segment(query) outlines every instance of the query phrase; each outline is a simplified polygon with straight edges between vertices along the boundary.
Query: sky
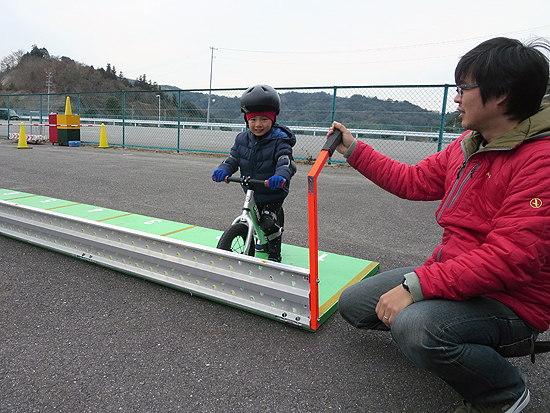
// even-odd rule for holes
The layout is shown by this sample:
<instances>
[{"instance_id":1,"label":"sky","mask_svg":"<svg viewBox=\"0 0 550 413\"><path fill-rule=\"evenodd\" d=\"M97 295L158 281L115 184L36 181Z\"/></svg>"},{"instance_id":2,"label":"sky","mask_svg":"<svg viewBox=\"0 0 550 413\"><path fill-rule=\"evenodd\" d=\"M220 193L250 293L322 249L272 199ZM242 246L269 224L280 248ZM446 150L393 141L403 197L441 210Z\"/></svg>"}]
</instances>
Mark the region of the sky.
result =
<instances>
[{"instance_id":1,"label":"sky","mask_svg":"<svg viewBox=\"0 0 550 413\"><path fill-rule=\"evenodd\" d=\"M108 63L127 78L135 79L144 74L154 83L186 89L207 89L242 88L261 83L281 88L286 87L397 85L436 85L454 82L454 69L460 57L482 41L499 36L511 37L526 41L539 37L550 39L550 0L503 1L489 0L433 1L375 0L279 0L275 1L183 0L102 0L84 1L2 0L0 9L3 17L0 27L0 59L19 50L30 51L33 45L47 49L52 56L66 56L86 65L105 68Z\"/></svg>"}]
</instances>

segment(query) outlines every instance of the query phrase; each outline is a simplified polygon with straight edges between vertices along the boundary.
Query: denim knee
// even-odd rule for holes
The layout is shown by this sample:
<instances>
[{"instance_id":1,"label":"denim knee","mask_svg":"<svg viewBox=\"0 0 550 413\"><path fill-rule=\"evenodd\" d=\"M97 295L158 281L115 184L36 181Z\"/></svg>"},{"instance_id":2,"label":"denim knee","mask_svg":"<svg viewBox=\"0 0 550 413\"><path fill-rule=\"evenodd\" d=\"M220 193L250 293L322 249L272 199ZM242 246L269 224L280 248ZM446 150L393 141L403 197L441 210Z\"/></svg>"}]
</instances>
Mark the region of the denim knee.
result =
<instances>
[{"instance_id":1,"label":"denim knee","mask_svg":"<svg viewBox=\"0 0 550 413\"><path fill-rule=\"evenodd\" d=\"M356 318L357 315L355 310L355 299L353 298L354 294L352 287L349 287L343 291L340 296L338 305L338 309L341 315L347 322L356 327L357 327Z\"/></svg>"},{"instance_id":2,"label":"denim knee","mask_svg":"<svg viewBox=\"0 0 550 413\"><path fill-rule=\"evenodd\" d=\"M352 325L358 328L366 328L387 330L387 327L379 320L375 310L381 295L385 293L401 283L405 273L412 271L413 267L408 267L388 271L372 276L352 285L343 291L339 299L339 307L340 313L344 319Z\"/></svg>"},{"instance_id":3,"label":"denim knee","mask_svg":"<svg viewBox=\"0 0 550 413\"><path fill-rule=\"evenodd\" d=\"M410 307L406 308L395 318L391 328L392 338L402 347L411 348L415 351L426 346L427 333L427 329L430 324L429 318L432 316L414 311L413 312Z\"/></svg>"}]
</instances>

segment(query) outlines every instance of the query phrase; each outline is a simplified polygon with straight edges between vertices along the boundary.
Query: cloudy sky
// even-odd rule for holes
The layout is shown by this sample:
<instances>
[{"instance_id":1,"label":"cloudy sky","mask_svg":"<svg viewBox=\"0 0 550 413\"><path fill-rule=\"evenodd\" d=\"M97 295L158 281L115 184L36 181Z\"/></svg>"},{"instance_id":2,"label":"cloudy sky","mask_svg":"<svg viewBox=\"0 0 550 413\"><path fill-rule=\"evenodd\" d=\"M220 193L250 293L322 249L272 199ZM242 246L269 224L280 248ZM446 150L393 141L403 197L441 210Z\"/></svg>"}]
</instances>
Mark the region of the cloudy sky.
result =
<instances>
[{"instance_id":1,"label":"cloudy sky","mask_svg":"<svg viewBox=\"0 0 550 413\"><path fill-rule=\"evenodd\" d=\"M18 50L30 51L33 45L46 49L54 56L67 56L83 64L104 67L109 63L126 77L134 79L143 74L152 81L185 89L208 89L212 64L212 88L240 88L259 83L267 83L275 87L438 84L453 83L454 68L461 55L489 37L504 36L527 40L537 37L550 38L550 0L500 0L422 1L386 0L279 0L275 1L205 0L111 0L73 1L14 0L1 2L2 24L0 28L0 58Z\"/></svg>"}]
</instances>

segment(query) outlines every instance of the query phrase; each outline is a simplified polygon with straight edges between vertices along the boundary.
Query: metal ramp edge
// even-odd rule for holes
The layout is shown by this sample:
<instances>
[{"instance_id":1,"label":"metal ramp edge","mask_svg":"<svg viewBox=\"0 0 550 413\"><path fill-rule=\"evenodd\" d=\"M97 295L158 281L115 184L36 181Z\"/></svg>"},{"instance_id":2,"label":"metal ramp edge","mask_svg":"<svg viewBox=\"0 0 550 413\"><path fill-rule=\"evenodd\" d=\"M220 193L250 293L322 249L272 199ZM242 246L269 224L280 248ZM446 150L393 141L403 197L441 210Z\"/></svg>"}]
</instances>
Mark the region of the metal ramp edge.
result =
<instances>
[{"instance_id":1,"label":"metal ramp edge","mask_svg":"<svg viewBox=\"0 0 550 413\"><path fill-rule=\"evenodd\" d=\"M0 200L0 230L1 234L110 268L237 307L307 329L312 327L311 322L309 270L289 265L282 264L178 240L55 212L22 205L8 201Z\"/></svg>"}]
</instances>

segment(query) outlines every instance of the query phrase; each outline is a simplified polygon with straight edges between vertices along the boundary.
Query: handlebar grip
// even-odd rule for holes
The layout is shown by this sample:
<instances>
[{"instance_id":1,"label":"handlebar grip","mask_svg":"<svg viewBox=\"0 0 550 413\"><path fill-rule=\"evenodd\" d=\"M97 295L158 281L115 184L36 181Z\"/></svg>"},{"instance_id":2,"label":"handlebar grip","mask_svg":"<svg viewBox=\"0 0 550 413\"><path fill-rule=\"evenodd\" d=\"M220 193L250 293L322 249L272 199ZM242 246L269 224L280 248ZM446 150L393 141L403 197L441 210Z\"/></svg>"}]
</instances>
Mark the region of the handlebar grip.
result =
<instances>
[{"instance_id":1,"label":"handlebar grip","mask_svg":"<svg viewBox=\"0 0 550 413\"><path fill-rule=\"evenodd\" d=\"M337 146L341 143L342 139L342 132L338 129L335 128L333 133L329 136L325 143L325 144L321 150L325 150L329 152L329 156L332 156Z\"/></svg>"},{"instance_id":2,"label":"handlebar grip","mask_svg":"<svg viewBox=\"0 0 550 413\"><path fill-rule=\"evenodd\" d=\"M246 185L255 185L268 186L268 180L263 181L265 180L252 179L249 177L236 177L227 176L224 180L225 183L234 182L240 183Z\"/></svg>"},{"instance_id":3,"label":"handlebar grip","mask_svg":"<svg viewBox=\"0 0 550 413\"><path fill-rule=\"evenodd\" d=\"M228 183L231 182L242 182L242 178L237 178L229 176L227 176L224 178L224 182Z\"/></svg>"}]
</instances>

